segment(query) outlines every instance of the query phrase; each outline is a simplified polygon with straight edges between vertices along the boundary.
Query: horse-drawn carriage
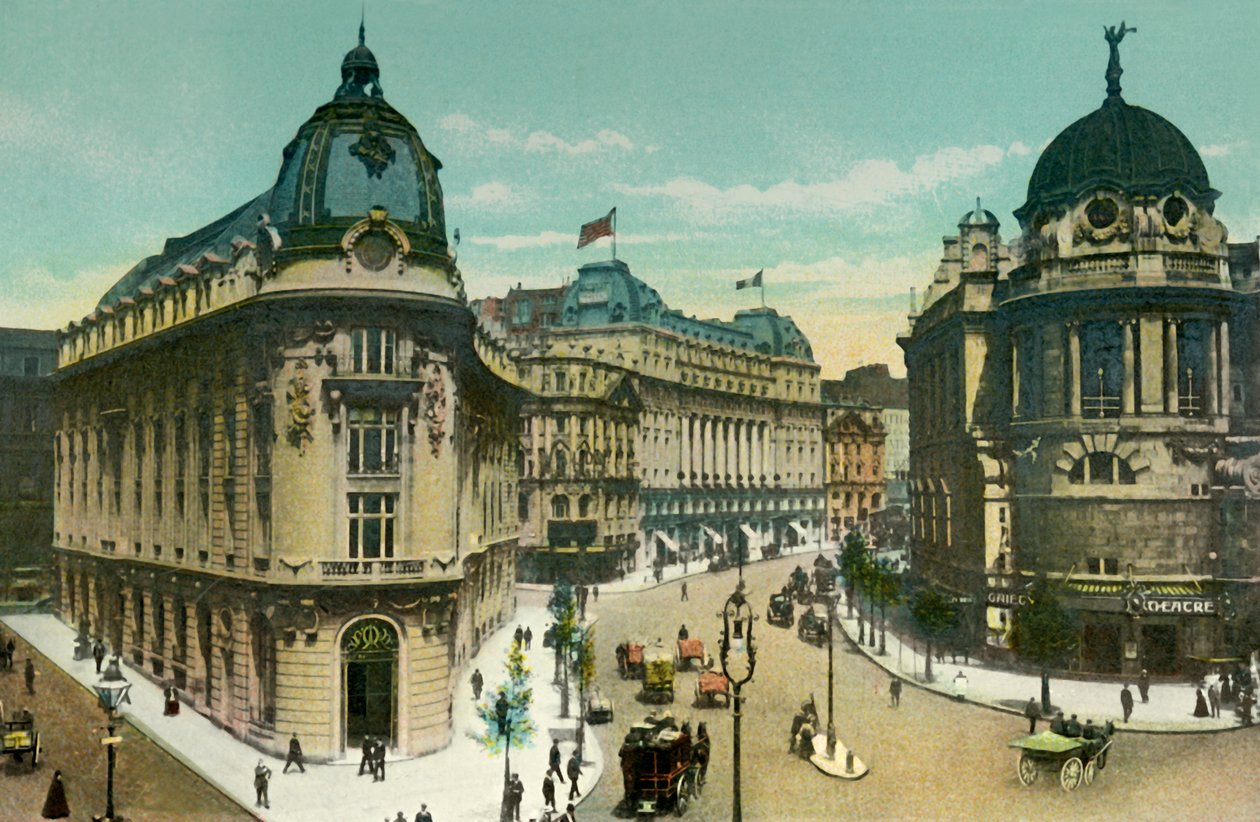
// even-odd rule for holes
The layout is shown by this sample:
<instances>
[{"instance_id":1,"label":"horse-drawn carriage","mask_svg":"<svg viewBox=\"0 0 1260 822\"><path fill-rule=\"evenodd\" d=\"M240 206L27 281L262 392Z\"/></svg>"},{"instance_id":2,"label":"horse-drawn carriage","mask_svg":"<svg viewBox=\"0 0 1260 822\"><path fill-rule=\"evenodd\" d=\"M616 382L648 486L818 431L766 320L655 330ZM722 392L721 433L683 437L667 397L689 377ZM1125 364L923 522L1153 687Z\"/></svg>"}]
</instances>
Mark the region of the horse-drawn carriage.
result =
<instances>
[{"instance_id":1,"label":"horse-drawn carriage","mask_svg":"<svg viewBox=\"0 0 1260 822\"><path fill-rule=\"evenodd\" d=\"M810 594L809 587L810 579L808 573L798 565L793 571L789 578L790 592L799 602L808 602Z\"/></svg>"},{"instance_id":2,"label":"horse-drawn carriage","mask_svg":"<svg viewBox=\"0 0 1260 822\"><path fill-rule=\"evenodd\" d=\"M798 637L805 642L821 646L825 644L829 635L829 618L827 606L820 603L815 603L806 611L802 615L798 625Z\"/></svg>"},{"instance_id":3,"label":"horse-drawn carriage","mask_svg":"<svg viewBox=\"0 0 1260 822\"><path fill-rule=\"evenodd\" d=\"M679 816L683 815L691 799L699 796L708 760L709 744L707 735L693 741L687 723L680 730L672 717L661 718L651 717L631 726L620 750L624 795L624 809L636 815L652 815L672 809Z\"/></svg>"},{"instance_id":4,"label":"horse-drawn carriage","mask_svg":"<svg viewBox=\"0 0 1260 822\"><path fill-rule=\"evenodd\" d=\"M713 671L704 671L699 676L695 686L695 700L697 705L705 704L710 707L714 706L720 697L723 701L724 706L729 707L731 697L729 680L724 674Z\"/></svg>"},{"instance_id":5,"label":"horse-drawn carriage","mask_svg":"<svg viewBox=\"0 0 1260 822\"><path fill-rule=\"evenodd\" d=\"M642 678L644 671L644 644L627 640L619 644L615 651L618 671L622 679L637 678Z\"/></svg>"},{"instance_id":6,"label":"horse-drawn carriage","mask_svg":"<svg viewBox=\"0 0 1260 822\"><path fill-rule=\"evenodd\" d=\"M30 767L32 771L38 766L42 749L42 744L40 732L34 728L34 719L28 713L21 717L0 723L3 727L2 748L1 753L13 756L16 762L22 762L25 755L30 754Z\"/></svg>"},{"instance_id":7,"label":"horse-drawn carriage","mask_svg":"<svg viewBox=\"0 0 1260 822\"><path fill-rule=\"evenodd\" d=\"M833 592L835 588L835 581L836 567L830 560L820 554L814 561L813 576L814 597L816 601L828 598Z\"/></svg>"},{"instance_id":8,"label":"horse-drawn carriage","mask_svg":"<svg viewBox=\"0 0 1260 822\"><path fill-rule=\"evenodd\" d=\"M1098 772L1106 767L1114 730L1113 724L1109 721L1100 731L1098 738L1068 737L1048 730L1010 742L1008 746L1018 749L1020 753L1017 763L1017 771L1020 782L1026 786L1033 785L1042 770L1057 772L1061 787L1066 791L1074 791L1083 780L1087 786L1092 784Z\"/></svg>"},{"instance_id":9,"label":"horse-drawn carriage","mask_svg":"<svg viewBox=\"0 0 1260 822\"><path fill-rule=\"evenodd\" d=\"M679 638L677 642L674 655L675 667L679 670L688 670L691 666L692 660L696 661L699 667L704 667L706 662L702 640L689 638Z\"/></svg>"},{"instance_id":10,"label":"horse-drawn carriage","mask_svg":"<svg viewBox=\"0 0 1260 822\"><path fill-rule=\"evenodd\" d=\"M668 651L658 645L644 650L644 669L642 697L645 702L672 702L674 698L675 661Z\"/></svg>"},{"instance_id":11,"label":"horse-drawn carriage","mask_svg":"<svg viewBox=\"0 0 1260 822\"><path fill-rule=\"evenodd\" d=\"M783 592L772 594L768 603L766 619L768 623L788 627L794 624L795 620L793 599L786 586Z\"/></svg>"}]
</instances>

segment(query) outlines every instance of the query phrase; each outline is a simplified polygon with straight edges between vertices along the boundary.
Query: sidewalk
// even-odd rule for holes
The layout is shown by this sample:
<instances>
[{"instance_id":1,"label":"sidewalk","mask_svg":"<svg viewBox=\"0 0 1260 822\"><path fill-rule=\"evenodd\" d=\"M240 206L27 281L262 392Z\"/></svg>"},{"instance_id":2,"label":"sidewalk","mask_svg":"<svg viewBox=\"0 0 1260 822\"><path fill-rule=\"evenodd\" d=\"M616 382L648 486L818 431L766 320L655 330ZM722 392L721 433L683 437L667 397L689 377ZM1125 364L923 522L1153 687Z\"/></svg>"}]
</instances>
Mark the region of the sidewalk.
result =
<instances>
[{"instance_id":1,"label":"sidewalk","mask_svg":"<svg viewBox=\"0 0 1260 822\"><path fill-rule=\"evenodd\" d=\"M672 564L664 567L661 581L657 582L654 578L651 569L640 569L627 573L624 578L615 581L597 583L601 596L607 594L620 594L653 589L685 578L708 574L708 559L700 559L685 566L681 564ZM791 547L783 547L775 559L797 555L818 555L820 544L816 541ZM549 583L523 583L517 582L516 587L521 590L540 591L551 591L554 586ZM750 552L749 560L745 566L764 561L759 548ZM835 545L824 541L822 551L834 553Z\"/></svg>"},{"instance_id":2,"label":"sidewalk","mask_svg":"<svg viewBox=\"0 0 1260 822\"><path fill-rule=\"evenodd\" d=\"M541 636L550 616L543 607L521 607L512 621L488 639L459 675L453 712L454 731L451 744L442 751L416 758L387 757L387 783L378 784L357 775L358 751L349 752L347 758L330 764L308 764L306 775L294 769L283 775L284 760L272 758L230 736L187 705L177 717L164 717L162 688L124 666L124 674L132 684L131 701L120 712L130 724L259 819L278 822L306 822L313 819L361 820L367 822L394 818L399 809L411 820L425 802L436 820L494 820L498 818L504 769L503 756L488 756L468 735L481 724L475 713L468 677L475 666L481 668L487 692L506 676L503 665L516 624L531 626L539 644L527 654L534 691L533 717L540 730L529 748L511 750L511 767L526 785L521 820L537 819L541 807L541 783L554 730L566 763L576 734L578 710L576 688L571 693L571 719L560 719L560 693L550 682L553 669L552 651L542 649ZM74 631L49 614L8 615L0 619L64 671L88 688L98 680L93 659L73 661ZM587 731L582 786L584 796L592 790L603 772L603 756L594 733ZM269 792L271 810L254 807L253 768L259 757L274 771ZM558 808L563 811L568 782L556 785ZM119 812L126 814L126 796L118 797ZM118 756L127 756L125 740Z\"/></svg>"},{"instance_id":3,"label":"sidewalk","mask_svg":"<svg viewBox=\"0 0 1260 822\"><path fill-rule=\"evenodd\" d=\"M1068 715L1076 713L1082 725L1090 717L1097 726L1113 720L1117 729L1137 732L1192 733L1221 731L1242 728L1231 707L1221 707L1221 718L1199 718L1192 716L1196 700L1195 685L1152 683L1149 692L1149 703L1142 703L1135 680L1129 683L1135 704L1131 720L1124 724L1120 700L1121 684L1113 682L1094 682L1051 677L1050 683L1052 702ZM961 671L967 679L966 701L1023 716L1024 705L1031 696L1040 704L1041 685L1039 676L989 668L972 658L969 664L949 662L932 661L934 683L923 681L925 662L923 655L890 631L886 634L886 655L878 656L878 647L857 646L858 620L846 618L847 605L839 605L837 622L852 645L885 670L923 689L955 698L954 677Z\"/></svg>"}]
</instances>

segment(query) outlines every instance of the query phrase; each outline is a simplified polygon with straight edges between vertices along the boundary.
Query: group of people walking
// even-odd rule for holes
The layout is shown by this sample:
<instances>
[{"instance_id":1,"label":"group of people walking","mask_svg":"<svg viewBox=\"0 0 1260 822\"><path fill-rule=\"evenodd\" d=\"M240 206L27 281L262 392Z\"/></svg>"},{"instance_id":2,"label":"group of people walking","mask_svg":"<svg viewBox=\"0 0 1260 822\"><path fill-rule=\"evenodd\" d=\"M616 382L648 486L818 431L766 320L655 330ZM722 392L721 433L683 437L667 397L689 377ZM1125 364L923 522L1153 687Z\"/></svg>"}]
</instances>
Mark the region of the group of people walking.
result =
<instances>
[{"instance_id":1,"label":"group of people walking","mask_svg":"<svg viewBox=\"0 0 1260 822\"><path fill-rule=\"evenodd\" d=\"M1244 724L1251 724L1251 714L1256 701L1254 685L1250 671L1239 664L1233 671L1225 670L1210 676L1196 688L1196 703L1193 713L1195 717L1204 718L1208 717L1217 718L1221 717L1221 708L1235 708ZM1204 684L1207 684L1206 700L1204 693Z\"/></svg>"},{"instance_id":2,"label":"group of people walking","mask_svg":"<svg viewBox=\"0 0 1260 822\"><path fill-rule=\"evenodd\" d=\"M358 775L363 775L365 770L371 773L374 782L385 781L386 744L384 740L370 736L364 736L361 745L361 761L359 767Z\"/></svg>"}]
</instances>

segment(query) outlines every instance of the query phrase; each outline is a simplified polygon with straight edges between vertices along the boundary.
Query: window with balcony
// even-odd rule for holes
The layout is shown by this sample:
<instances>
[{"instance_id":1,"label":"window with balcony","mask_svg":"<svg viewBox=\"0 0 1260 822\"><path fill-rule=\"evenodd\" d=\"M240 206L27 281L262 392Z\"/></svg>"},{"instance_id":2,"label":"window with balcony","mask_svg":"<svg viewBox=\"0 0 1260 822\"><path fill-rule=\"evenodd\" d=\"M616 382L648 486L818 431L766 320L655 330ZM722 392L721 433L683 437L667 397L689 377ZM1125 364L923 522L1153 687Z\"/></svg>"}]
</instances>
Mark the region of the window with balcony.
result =
<instances>
[{"instance_id":1,"label":"window with balcony","mask_svg":"<svg viewBox=\"0 0 1260 822\"><path fill-rule=\"evenodd\" d=\"M351 367L353 372L359 374L395 374L396 356L396 334L392 329L376 328L359 328L352 331L352 350Z\"/></svg>"},{"instance_id":2,"label":"window with balcony","mask_svg":"<svg viewBox=\"0 0 1260 822\"><path fill-rule=\"evenodd\" d=\"M399 416L397 411L365 407L358 407L349 409L348 469L351 474L384 473L396 473L398 469L398 428Z\"/></svg>"},{"instance_id":3,"label":"window with balcony","mask_svg":"<svg viewBox=\"0 0 1260 822\"><path fill-rule=\"evenodd\" d=\"M396 494L349 494L348 498L349 508L349 529L348 549L350 559L393 558L394 549Z\"/></svg>"},{"instance_id":4,"label":"window with balcony","mask_svg":"<svg viewBox=\"0 0 1260 822\"><path fill-rule=\"evenodd\" d=\"M1206 381L1211 378L1209 363L1209 345L1211 341L1209 323L1204 320L1189 320L1181 323L1177 340L1178 386L1178 411L1181 416L1198 417L1206 413L1205 396Z\"/></svg>"},{"instance_id":5,"label":"window with balcony","mask_svg":"<svg viewBox=\"0 0 1260 822\"><path fill-rule=\"evenodd\" d=\"M1120 413L1121 405L1120 399L1124 381L1123 342L1123 327L1117 322L1113 321L1083 322L1080 327L1081 415L1087 418L1117 417Z\"/></svg>"}]
</instances>

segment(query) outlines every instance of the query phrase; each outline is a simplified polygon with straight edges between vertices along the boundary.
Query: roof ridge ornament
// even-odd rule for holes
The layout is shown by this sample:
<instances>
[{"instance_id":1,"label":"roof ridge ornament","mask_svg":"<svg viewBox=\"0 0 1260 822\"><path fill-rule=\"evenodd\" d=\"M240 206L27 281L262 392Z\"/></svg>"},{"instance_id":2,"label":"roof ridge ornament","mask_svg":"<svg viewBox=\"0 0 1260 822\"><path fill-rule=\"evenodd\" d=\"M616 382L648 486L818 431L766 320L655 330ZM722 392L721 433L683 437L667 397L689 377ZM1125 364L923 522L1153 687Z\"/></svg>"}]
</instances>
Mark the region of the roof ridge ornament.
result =
<instances>
[{"instance_id":1,"label":"roof ridge ornament","mask_svg":"<svg viewBox=\"0 0 1260 822\"><path fill-rule=\"evenodd\" d=\"M342 83L334 95L335 99L350 97L379 99L383 98L383 93L379 80L379 68L375 56L365 44L365 18L361 11L361 20L359 30L358 45L346 54L341 66Z\"/></svg>"},{"instance_id":2,"label":"roof ridge ornament","mask_svg":"<svg viewBox=\"0 0 1260 822\"><path fill-rule=\"evenodd\" d=\"M1105 75L1107 82L1107 97L1108 101L1115 99L1122 101L1120 80L1123 70L1120 65L1118 46L1127 32L1137 32L1136 28L1126 26L1123 20L1119 26L1104 27L1105 37L1110 49L1109 61Z\"/></svg>"}]
</instances>

